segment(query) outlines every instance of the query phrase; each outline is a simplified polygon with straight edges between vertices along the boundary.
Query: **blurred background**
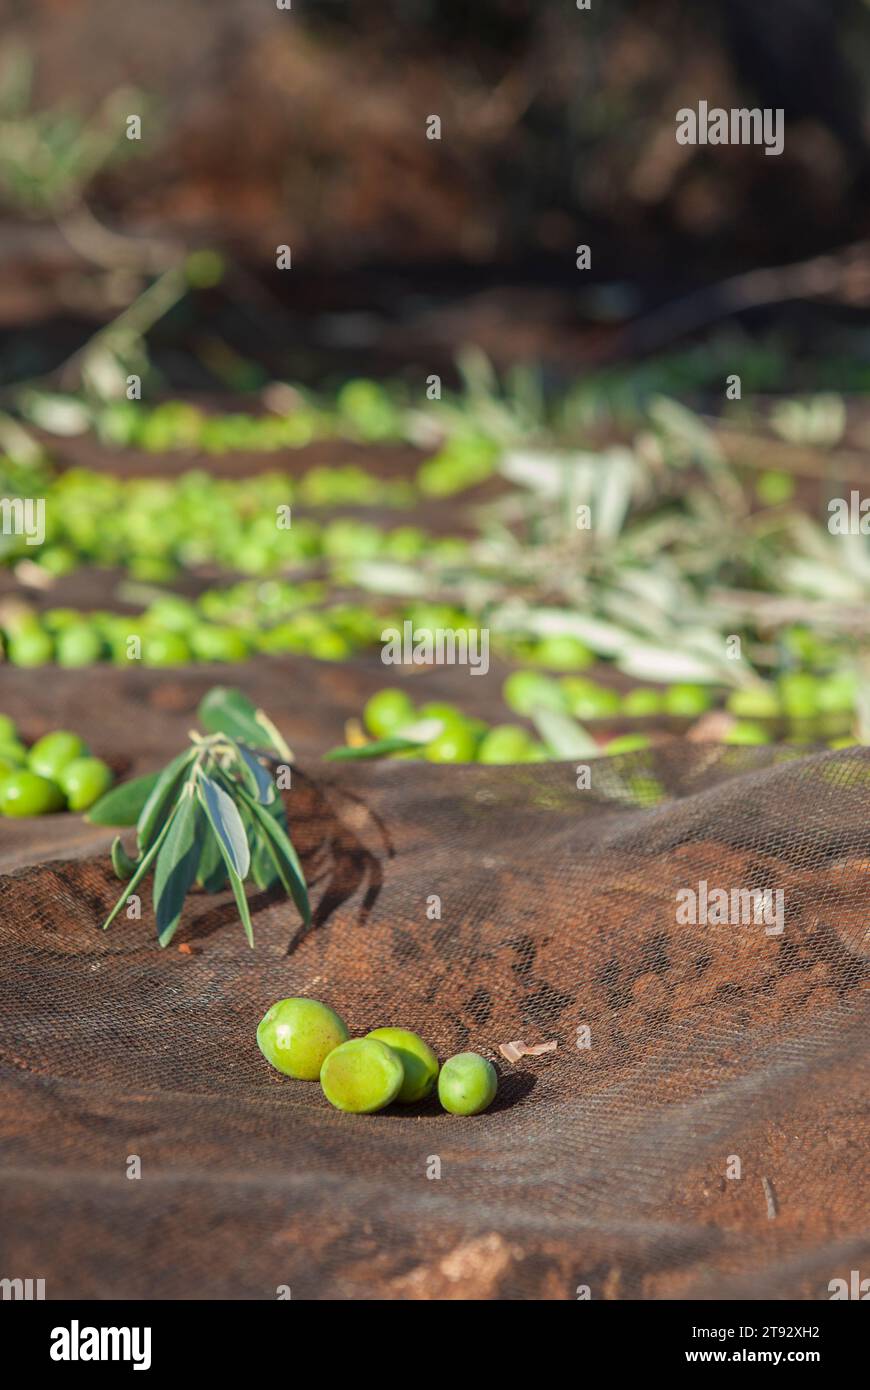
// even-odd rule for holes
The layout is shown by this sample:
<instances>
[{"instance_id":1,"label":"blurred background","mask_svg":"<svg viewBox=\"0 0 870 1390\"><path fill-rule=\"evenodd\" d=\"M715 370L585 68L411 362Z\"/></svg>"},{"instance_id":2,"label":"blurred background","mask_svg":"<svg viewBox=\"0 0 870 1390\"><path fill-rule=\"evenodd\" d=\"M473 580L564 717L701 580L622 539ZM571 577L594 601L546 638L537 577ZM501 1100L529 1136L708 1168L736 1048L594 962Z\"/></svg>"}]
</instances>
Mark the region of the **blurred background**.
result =
<instances>
[{"instance_id":1,"label":"blurred background","mask_svg":"<svg viewBox=\"0 0 870 1390\"><path fill-rule=\"evenodd\" d=\"M7 494L47 499L46 536L37 544L6 525L0 536L0 639L26 705L34 666L127 665L130 633L141 636L146 667L246 661L282 655L356 665L354 681L331 685L331 727L311 726L309 742L321 752L385 680L378 642L387 621L492 631L494 668L486 687L455 672L427 671L442 697L468 702L478 723L442 751L446 761L476 756L483 721L527 720L513 753L562 757L647 728L684 733L712 712L727 716L698 735L746 743L870 741L870 708L860 656L867 644L870 555L857 513L838 534L829 526L830 501L867 488L870 435L870 6L863 0L613 0L580 11L572 0L386 0L377 6L256 0L151 0L146 10L98 0L6 0L0 63L0 481ZM700 103L784 110L784 152L773 158L759 145L680 145L675 113ZM275 527L279 506L293 506L293 528ZM543 705L577 724L535 720Z\"/></svg>"},{"instance_id":2,"label":"blurred background","mask_svg":"<svg viewBox=\"0 0 870 1390\"><path fill-rule=\"evenodd\" d=\"M6 0L0 61L0 324L5 380L54 365L183 249L218 248L235 269L215 294L170 315L154 336L158 362L182 386L224 385L202 346L210 330L275 373L314 378L352 366L355 352L385 371L451 365L458 342L478 342L497 364L535 359L567 374L614 355L662 351L728 322L798 358L818 351L864 358L868 270L863 254L845 252L867 235L870 15L864 0L616 0L579 12L571 0L385 0L376 7L296 0L290 12L260 0L151 0L146 13L102 0ZM702 99L719 105L785 108L785 153L773 159L756 146L685 147L674 140L675 111ZM724 290L720 283L741 272L792 265L831 251L843 253L838 267ZM275 247L292 247L293 274L275 275ZM574 247L592 247L592 270L577 272ZM126 139L128 115L141 116L141 139ZM443 123L440 141L425 138L431 113ZM666 308L702 290L690 306Z\"/></svg>"}]
</instances>

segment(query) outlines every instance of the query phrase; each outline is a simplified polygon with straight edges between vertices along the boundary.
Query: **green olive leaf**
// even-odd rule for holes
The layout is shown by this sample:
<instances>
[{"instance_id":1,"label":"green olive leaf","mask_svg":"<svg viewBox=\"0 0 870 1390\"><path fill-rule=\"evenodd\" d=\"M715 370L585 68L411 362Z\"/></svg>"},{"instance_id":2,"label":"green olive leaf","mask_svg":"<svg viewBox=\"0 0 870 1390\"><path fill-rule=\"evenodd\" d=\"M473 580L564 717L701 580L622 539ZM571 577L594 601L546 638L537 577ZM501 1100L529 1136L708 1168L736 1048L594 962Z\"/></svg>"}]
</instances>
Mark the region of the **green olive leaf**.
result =
<instances>
[{"instance_id":1,"label":"green olive leaf","mask_svg":"<svg viewBox=\"0 0 870 1390\"><path fill-rule=\"evenodd\" d=\"M85 819L92 824L112 826L131 826L136 824L146 803L158 780L160 773L154 772L125 782L113 788L95 802L85 814Z\"/></svg>"},{"instance_id":2,"label":"green olive leaf","mask_svg":"<svg viewBox=\"0 0 870 1390\"><path fill-rule=\"evenodd\" d=\"M595 741L575 719L567 714L554 710L539 707L532 710L531 719L546 745L557 758L568 759L578 757L583 758L597 756L600 750Z\"/></svg>"},{"instance_id":3,"label":"green olive leaf","mask_svg":"<svg viewBox=\"0 0 870 1390\"><path fill-rule=\"evenodd\" d=\"M249 809L243 805L240 811L251 849L251 874L257 887L264 890L271 888L279 877L268 839L255 821Z\"/></svg>"},{"instance_id":4,"label":"green olive leaf","mask_svg":"<svg viewBox=\"0 0 870 1390\"><path fill-rule=\"evenodd\" d=\"M198 794L227 865L240 880L244 880L250 868L250 852L244 826L239 811L230 795L219 785L200 770L198 777ZM244 794L240 787L240 794Z\"/></svg>"},{"instance_id":5,"label":"green olive leaf","mask_svg":"<svg viewBox=\"0 0 870 1390\"><path fill-rule=\"evenodd\" d=\"M277 729L263 712L258 710L248 698L238 690L225 687L215 687L207 693L197 709L198 717L203 726L211 733L222 733L235 740L241 740L255 748L271 748L288 761L292 760L290 751Z\"/></svg>"},{"instance_id":6,"label":"green olive leaf","mask_svg":"<svg viewBox=\"0 0 870 1390\"><path fill-rule=\"evenodd\" d=\"M122 881L127 881L135 873L138 862L129 856L123 846L120 837L116 837L112 844L111 851L111 858L114 871L117 878Z\"/></svg>"},{"instance_id":7,"label":"green olive leaf","mask_svg":"<svg viewBox=\"0 0 870 1390\"><path fill-rule=\"evenodd\" d=\"M185 790L156 861L153 894L159 944L163 947L169 944L179 924L185 899L194 881L201 853L200 827L203 819L203 814L191 791Z\"/></svg>"},{"instance_id":8,"label":"green olive leaf","mask_svg":"<svg viewBox=\"0 0 870 1390\"><path fill-rule=\"evenodd\" d=\"M233 742L240 759L240 768L244 782L250 792L264 805L270 805L274 802L276 795L275 784L270 774L262 765L251 751L243 745Z\"/></svg>"},{"instance_id":9,"label":"green olive leaf","mask_svg":"<svg viewBox=\"0 0 870 1390\"><path fill-rule=\"evenodd\" d=\"M205 822L202 833L202 842L196 880L209 895L219 892L228 887L228 879L222 854L216 837L209 824Z\"/></svg>"},{"instance_id":10,"label":"green olive leaf","mask_svg":"<svg viewBox=\"0 0 870 1390\"><path fill-rule=\"evenodd\" d=\"M176 799L178 790L187 769L197 755L196 748L190 748L171 760L160 774L141 812L137 825L138 842L141 850L146 850L150 847L164 820L171 805Z\"/></svg>"},{"instance_id":11,"label":"green olive leaf","mask_svg":"<svg viewBox=\"0 0 870 1390\"><path fill-rule=\"evenodd\" d=\"M295 849L279 821L257 802L242 788L239 794L264 833L269 845L273 860L285 891L291 896L306 926L311 922L311 911L304 874Z\"/></svg>"},{"instance_id":12,"label":"green olive leaf","mask_svg":"<svg viewBox=\"0 0 870 1390\"><path fill-rule=\"evenodd\" d=\"M107 929L142 880L149 871L171 827L175 812L174 810L159 832L154 842L139 862L136 872L125 888L103 925L103 930Z\"/></svg>"}]
</instances>

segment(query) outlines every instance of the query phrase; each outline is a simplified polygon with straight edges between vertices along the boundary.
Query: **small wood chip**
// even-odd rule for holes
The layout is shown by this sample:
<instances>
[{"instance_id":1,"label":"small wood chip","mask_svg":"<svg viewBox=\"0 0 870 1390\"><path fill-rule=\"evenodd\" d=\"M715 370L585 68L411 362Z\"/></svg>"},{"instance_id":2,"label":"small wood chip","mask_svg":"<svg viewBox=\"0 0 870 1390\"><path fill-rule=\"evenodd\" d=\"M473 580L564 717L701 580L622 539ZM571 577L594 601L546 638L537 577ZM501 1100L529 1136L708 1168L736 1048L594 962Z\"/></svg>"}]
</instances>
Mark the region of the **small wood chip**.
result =
<instances>
[{"instance_id":1,"label":"small wood chip","mask_svg":"<svg viewBox=\"0 0 870 1390\"><path fill-rule=\"evenodd\" d=\"M724 736L736 723L734 716L724 710L715 710L704 714L690 727L686 734L687 740L693 742L719 742Z\"/></svg>"},{"instance_id":2,"label":"small wood chip","mask_svg":"<svg viewBox=\"0 0 870 1390\"><path fill-rule=\"evenodd\" d=\"M557 1039L545 1043L533 1045L529 1045L522 1041L516 1041L499 1045L499 1052L506 1060L512 1063L517 1061L524 1056L539 1056L556 1050L558 1045Z\"/></svg>"}]
</instances>

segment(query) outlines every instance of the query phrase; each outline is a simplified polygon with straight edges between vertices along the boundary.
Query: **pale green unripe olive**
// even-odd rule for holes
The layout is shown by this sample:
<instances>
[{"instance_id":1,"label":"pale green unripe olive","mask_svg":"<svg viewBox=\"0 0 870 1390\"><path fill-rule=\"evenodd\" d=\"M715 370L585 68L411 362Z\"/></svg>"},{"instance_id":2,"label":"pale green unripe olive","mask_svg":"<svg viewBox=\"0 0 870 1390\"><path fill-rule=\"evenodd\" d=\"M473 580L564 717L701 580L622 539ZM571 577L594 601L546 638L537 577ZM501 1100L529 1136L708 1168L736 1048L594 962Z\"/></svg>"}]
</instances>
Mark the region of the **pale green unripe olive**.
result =
<instances>
[{"instance_id":1,"label":"pale green unripe olive","mask_svg":"<svg viewBox=\"0 0 870 1390\"><path fill-rule=\"evenodd\" d=\"M380 1040L391 1048L400 1059L404 1072L404 1080L396 1100L402 1103L411 1103L424 1099L434 1090L438 1076L439 1066L436 1054L417 1034L405 1029L390 1027L383 1027L371 1031L365 1036Z\"/></svg>"},{"instance_id":2,"label":"pale green unripe olive","mask_svg":"<svg viewBox=\"0 0 870 1390\"><path fill-rule=\"evenodd\" d=\"M399 1056L391 1047L376 1038L366 1037L345 1042L331 1051L324 1061L320 1073L321 1086L329 1102L339 1110L355 1113L371 1113L382 1109L398 1097L405 1078L404 1068Z\"/></svg>"},{"instance_id":3,"label":"pale green unripe olive","mask_svg":"<svg viewBox=\"0 0 870 1390\"><path fill-rule=\"evenodd\" d=\"M438 1081L438 1095L444 1109L456 1115L476 1115L487 1109L495 1097L498 1084L497 1074L492 1064L485 1058L473 1052L464 1052L449 1058L442 1066Z\"/></svg>"},{"instance_id":4,"label":"pale green unripe olive","mask_svg":"<svg viewBox=\"0 0 870 1390\"><path fill-rule=\"evenodd\" d=\"M328 1006L316 1000L304 998L289 998L274 1003L264 1016L257 1028L257 1043L264 1056L279 1072L298 1079L318 1080L324 1060L331 1051L347 1040L348 1030L342 1019Z\"/></svg>"}]
</instances>

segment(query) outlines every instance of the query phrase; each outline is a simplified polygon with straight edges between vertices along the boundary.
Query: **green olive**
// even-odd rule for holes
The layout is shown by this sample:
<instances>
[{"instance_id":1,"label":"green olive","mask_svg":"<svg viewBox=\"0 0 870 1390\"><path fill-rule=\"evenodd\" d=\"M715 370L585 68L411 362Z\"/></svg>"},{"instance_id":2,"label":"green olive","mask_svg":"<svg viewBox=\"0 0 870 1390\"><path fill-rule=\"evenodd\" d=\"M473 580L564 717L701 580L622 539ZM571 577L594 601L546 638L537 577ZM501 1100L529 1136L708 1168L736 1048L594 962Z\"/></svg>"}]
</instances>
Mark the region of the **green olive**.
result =
<instances>
[{"instance_id":1,"label":"green olive","mask_svg":"<svg viewBox=\"0 0 870 1390\"><path fill-rule=\"evenodd\" d=\"M363 721L368 732L377 738L388 737L414 720L414 707L410 697L406 691L394 688L385 688L372 695L363 707Z\"/></svg>"},{"instance_id":2,"label":"green olive","mask_svg":"<svg viewBox=\"0 0 870 1390\"><path fill-rule=\"evenodd\" d=\"M271 1006L257 1027L257 1043L265 1058L280 1072L298 1079L317 1080L323 1063L328 1054L348 1039L348 1030L342 1019L327 1005L312 999L294 997L281 1000Z\"/></svg>"},{"instance_id":3,"label":"green olive","mask_svg":"<svg viewBox=\"0 0 870 1390\"><path fill-rule=\"evenodd\" d=\"M248 644L242 632L232 627L213 625L200 625L192 629L189 634L189 641L193 654L198 660L206 662L236 662L245 660L248 655Z\"/></svg>"},{"instance_id":4,"label":"green olive","mask_svg":"<svg viewBox=\"0 0 870 1390\"><path fill-rule=\"evenodd\" d=\"M75 758L63 767L58 776L58 781L66 797L70 811L83 811L95 803L112 785L114 778L110 767L100 759L92 757Z\"/></svg>"},{"instance_id":5,"label":"green olive","mask_svg":"<svg viewBox=\"0 0 870 1390\"><path fill-rule=\"evenodd\" d=\"M396 1099L402 1103L411 1103L424 1099L434 1090L437 1081L439 1066L436 1054L417 1034L405 1029L390 1027L383 1027L371 1031L365 1036L380 1040L391 1048L400 1059L404 1072L404 1080Z\"/></svg>"},{"instance_id":6,"label":"green olive","mask_svg":"<svg viewBox=\"0 0 870 1390\"><path fill-rule=\"evenodd\" d=\"M0 782L0 814L11 817L23 817L36 816L61 810L64 806L64 797L61 788L53 781L28 770L18 769L3 778Z\"/></svg>"},{"instance_id":7,"label":"green olive","mask_svg":"<svg viewBox=\"0 0 870 1390\"><path fill-rule=\"evenodd\" d=\"M400 1057L390 1046L375 1038L366 1037L345 1042L333 1049L323 1062L320 1074L321 1086L329 1102L339 1110L355 1113L372 1113L383 1108L397 1098L405 1081L405 1071Z\"/></svg>"},{"instance_id":8,"label":"green olive","mask_svg":"<svg viewBox=\"0 0 870 1390\"><path fill-rule=\"evenodd\" d=\"M771 735L762 725L749 721L736 722L723 736L722 742L731 745L763 745L771 742Z\"/></svg>"},{"instance_id":9,"label":"green olive","mask_svg":"<svg viewBox=\"0 0 870 1390\"><path fill-rule=\"evenodd\" d=\"M423 750L423 757L430 762L449 763L465 763L474 761L477 747L477 738L473 729L466 723L447 724L442 732L429 742Z\"/></svg>"},{"instance_id":10,"label":"green olive","mask_svg":"<svg viewBox=\"0 0 870 1390\"><path fill-rule=\"evenodd\" d=\"M604 749L609 757L647 749L652 745L649 737L640 733L628 733L611 738L606 744Z\"/></svg>"},{"instance_id":11,"label":"green olive","mask_svg":"<svg viewBox=\"0 0 870 1390\"><path fill-rule=\"evenodd\" d=\"M184 665L191 660L191 652L188 643L180 634L173 632L154 632L145 636L142 645L142 662L148 666L165 666Z\"/></svg>"},{"instance_id":12,"label":"green olive","mask_svg":"<svg viewBox=\"0 0 870 1390\"><path fill-rule=\"evenodd\" d=\"M538 664L558 670L574 670L584 668L592 664L594 657L581 641L570 635L544 637L534 648L533 659Z\"/></svg>"},{"instance_id":13,"label":"green olive","mask_svg":"<svg viewBox=\"0 0 870 1390\"><path fill-rule=\"evenodd\" d=\"M709 710L714 702L708 689L702 685L687 683L678 683L669 686L665 692L664 701L665 712L672 717L695 718Z\"/></svg>"},{"instance_id":14,"label":"green olive","mask_svg":"<svg viewBox=\"0 0 870 1390\"><path fill-rule=\"evenodd\" d=\"M30 749L27 760L30 770L39 775L50 780L59 781L59 773L73 760L88 756L89 751L85 743L77 734L59 730L42 736Z\"/></svg>"},{"instance_id":15,"label":"green olive","mask_svg":"<svg viewBox=\"0 0 870 1390\"><path fill-rule=\"evenodd\" d=\"M657 715L663 712L664 706L664 693L651 687L636 687L624 695L621 704L621 713L627 717L645 718Z\"/></svg>"},{"instance_id":16,"label":"green olive","mask_svg":"<svg viewBox=\"0 0 870 1390\"><path fill-rule=\"evenodd\" d=\"M729 712L739 717L753 720L757 719L776 718L781 714L781 706L779 697L775 689L766 685L754 685L732 691L726 701L726 707Z\"/></svg>"},{"instance_id":17,"label":"green olive","mask_svg":"<svg viewBox=\"0 0 870 1390\"><path fill-rule=\"evenodd\" d=\"M38 667L51 661L54 649L53 641L49 634L39 629L28 629L10 637L8 644L8 658L13 665L24 667Z\"/></svg>"},{"instance_id":18,"label":"green olive","mask_svg":"<svg viewBox=\"0 0 870 1390\"><path fill-rule=\"evenodd\" d=\"M492 727L484 736L477 751L477 761L486 764L513 764L528 761L533 742L526 730L517 725L505 724Z\"/></svg>"},{"instance_id":19,"label":"green olive","mask_svg":"<svg viewBox=\"0 0 870 1390\"><path fill-rule=\"evenodd\" d=\"M82 623L65 627L58 635L56 646L56 660L59 666L72 668L88 666L100 660L103 653L103 642L99 634L93 627Z\"/></svg>"},{"instance_id":20,"label":"green olive","mask_svg":"<svg viewBox=\"0 0 870 1390\"><path fill-rule=\"evenodd\" d=\"M481 1055L471 1052L464 1052L449 1058L442 1066L438 1081L438 1095L444 1109L455 1115L474 1115L485 1111L495 1098L498 1084L497 1074L492 1064Z\"/></svg>"}]
</instances>

